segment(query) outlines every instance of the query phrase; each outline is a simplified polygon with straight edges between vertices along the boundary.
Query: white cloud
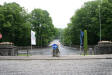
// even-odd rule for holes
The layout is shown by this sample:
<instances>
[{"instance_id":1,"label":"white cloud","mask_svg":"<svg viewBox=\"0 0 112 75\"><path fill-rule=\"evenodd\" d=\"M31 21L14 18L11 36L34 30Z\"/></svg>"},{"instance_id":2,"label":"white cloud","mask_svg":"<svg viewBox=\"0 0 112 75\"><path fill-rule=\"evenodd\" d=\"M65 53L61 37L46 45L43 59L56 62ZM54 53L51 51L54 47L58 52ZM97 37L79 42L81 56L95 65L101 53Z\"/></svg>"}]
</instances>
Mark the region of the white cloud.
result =
<instances>
[{"instance_id":1,"label":"white cloud","mask_svg":"<svg viewBox=\"0 0 112 75\"><path fill-rule=\"evenodd\" d=\"M19 3L23 8L24 6L26 10L27 8L29 12L35 8L40 8L48 11L49 12L51 17L52 17L54 26L60 28L65 28L70 21L71 16L72 17L76 10L80 8L84 3L85 2L90 1L92 0L0 0L0 4L3 4L4 2L8 2L6 3L11 2L15 2Z\"/></svg>"}]
</instances>

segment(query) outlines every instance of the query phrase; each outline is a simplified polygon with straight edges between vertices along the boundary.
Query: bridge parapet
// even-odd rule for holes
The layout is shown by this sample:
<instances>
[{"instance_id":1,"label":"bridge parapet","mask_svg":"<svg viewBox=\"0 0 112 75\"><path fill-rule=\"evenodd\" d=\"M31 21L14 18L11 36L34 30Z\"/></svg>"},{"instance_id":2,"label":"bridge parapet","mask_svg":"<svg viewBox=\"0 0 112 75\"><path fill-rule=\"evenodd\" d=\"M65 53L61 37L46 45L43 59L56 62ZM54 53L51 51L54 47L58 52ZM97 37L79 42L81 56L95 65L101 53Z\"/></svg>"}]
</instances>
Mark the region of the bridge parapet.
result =
<instances>
[{"instance_id":1,"label":"bridge parapet","mask_svg":"<svg viewBox=\"0 0 112 75\"><path fill-rule=\"evenodd\" d=\"M95 54L112 54L112 42L110 41L101 41L97 43L99 44L95 46L94 51L95 49Z\"/></svg>"},{"instance_id":2,"label":"bridge parapet","mask_svg":"<svg viewBox=\"0 0 112 75\"><path fill-rule=\"evenodd\" d=\"M14 44L10 42L4 42L0 43L0 56L13 56L17 55L17 50L15 45L14 47Z\"/></svg>"}]
</instances>

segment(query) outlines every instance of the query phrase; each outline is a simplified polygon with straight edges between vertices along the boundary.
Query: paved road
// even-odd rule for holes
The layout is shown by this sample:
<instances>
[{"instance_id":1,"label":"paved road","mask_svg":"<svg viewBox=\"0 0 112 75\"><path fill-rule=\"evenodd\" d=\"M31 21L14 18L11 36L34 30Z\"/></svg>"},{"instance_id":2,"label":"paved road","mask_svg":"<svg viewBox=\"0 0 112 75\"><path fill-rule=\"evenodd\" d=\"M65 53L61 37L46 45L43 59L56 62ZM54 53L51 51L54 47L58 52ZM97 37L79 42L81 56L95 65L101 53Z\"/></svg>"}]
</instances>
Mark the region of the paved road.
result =
<instances>
[{"instance_id":1,"label":"paved road","mask_svg":"<svg viewBox=\"0 0 112 75\"><path fill-rule=\"evenodd\" d=\"M91 59L89 60L0 60L0 75L112 75L112 59Z\"/></svg>"},{"instance_id":2,"label":"paved road","mask_svg":"<svg viewBox=\"0 0 112 75\"><path fill-rule=\"evenodd\" d=\"M54 44L52 43L57 43L58 41L59 45L59 48L61 55L79 55L80 54L80 50L77 48L70 47L64 46L61 44L60 44L59 40L55 40L50 43ZM31 55L52 55L52 50L51 46L47 48L42 48L34 49L31 51L30 52ZM26 53L24 51L20 51L19 53Z\"/></svg>"},{"instance_id":3,"label":"paved road","mask_svg":"<svg viewBox=\"0 0 112 75\"><path fill-rule=\"evenodd\" d=\"M60 48L59 48L61 56L62 55L79 55L80 53L79 49L65 46L61 45L60 44ZM45 48L33 49L31 52L30 50L31 55L52 55L52 48L50 47L49 48Z\"/></svg>"}]
</instances>

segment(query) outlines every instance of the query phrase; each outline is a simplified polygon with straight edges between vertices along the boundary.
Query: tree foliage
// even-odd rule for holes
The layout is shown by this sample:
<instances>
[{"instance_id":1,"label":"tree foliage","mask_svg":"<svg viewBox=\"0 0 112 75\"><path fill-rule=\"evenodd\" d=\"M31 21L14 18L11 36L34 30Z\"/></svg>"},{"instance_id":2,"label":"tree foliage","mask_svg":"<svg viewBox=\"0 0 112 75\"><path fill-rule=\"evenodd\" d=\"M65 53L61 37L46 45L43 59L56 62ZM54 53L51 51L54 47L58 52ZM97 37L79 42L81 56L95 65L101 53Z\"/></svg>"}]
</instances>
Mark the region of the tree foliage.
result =
<instances>
[{"instance_id":1,"label":"tree foliage","mask_svg":"<svg viewBox=\"0 0 112 75\"><path fill-rule=\"evenodd\" d=\"M49 42L53 39L55 33L55 29L52 23L52 21L51 17L50 17L48 12L46 10L38 9L34 9L31 13L31 18L32 30L36 32L36 40L37 46L41 47L46 46L50 43Z\"/></svg>"},{"instance_id":2,"label":"tree foliage","mask_svg":"<svg viewBox=\"0 0 112 75\"><path fill-rule=\"evenodd\" d=\"M1 5L0 8L0 32L1 32L3 36L2 41L7 41L12 42L16 45L29 45L30 43L30 27L31 29L30 25L30 22L29 22L27 17L28 15L25 10L24 8L20 7L20 5L16 3L4 3L4 5Z\"/></svg>"},{"instance_id":3,"label":"tree foliage","mask_svg":"<svg viewBox=\"0 0 112 75\"><path fill-rule=\"evenodd\" d=\"M86 29L88 32L88 43L91 44L95 44L99 41L100 35L100 27L99 18L101 19L101 24L102 34L101 38L102 36L102 40L112 40L112 1L110 0L102 0L102 3L101 0L96 0L94 1L90 1L85 3L81 8L77 10L73 16L72 15L71 21L68 25L68 26L65 30L64 37L66 37L65 40L65 42L69 40L73 41L72 42L72 44L77 44L81 43L78 41L80 41L79 36L80 38L80 30L84 31ZM100 13L101 13L100 15L101 17L99 17L99 12ZM69 36L67 35L70 34ZM72 38L69 38L70 37Z\"/></svg>"},{"instance_id":4,"label":"tree foliage","mask_svg":"<svg viewBox=\"0 0 112 75\"><path fill-rule=\"evenodd\" d=\"M5 42L3 41L9 42L13 42L15 45L20 46L20 45L23 46L31 45L31 29L36 32L36 38L37 46L43 46L41 47L46 46L49 44L49 43L54 37L56 31L52 23L52 21L51 17L50 17L48 12L45 10L39 9L35 9L30 13L26 12L25 9L18 4L16 3L4 3L4 5L0 5L0 32L1 32L3 36L2 40L0 40L0 41Z\"/></svg>"}]
</instances>

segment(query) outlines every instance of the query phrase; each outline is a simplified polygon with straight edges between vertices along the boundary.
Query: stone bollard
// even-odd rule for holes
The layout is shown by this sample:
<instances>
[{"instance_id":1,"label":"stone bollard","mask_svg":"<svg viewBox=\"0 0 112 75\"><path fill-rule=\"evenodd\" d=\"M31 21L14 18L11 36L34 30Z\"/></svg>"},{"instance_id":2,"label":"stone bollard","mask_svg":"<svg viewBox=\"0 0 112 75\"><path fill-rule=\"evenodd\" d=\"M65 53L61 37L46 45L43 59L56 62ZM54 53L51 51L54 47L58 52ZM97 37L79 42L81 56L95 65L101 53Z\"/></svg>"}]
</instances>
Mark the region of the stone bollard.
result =
<instances>
[{"instance_id":1,"label":"stone bollard","mask_svg":"<svg viewBox=\"0 0 112 75\"><path fill-rule=\"evenodd\" d=\"M89 55L94 55L94 53L93 48L89 48L89 53L88 51Z\"/></svg>"}]
</instances>

